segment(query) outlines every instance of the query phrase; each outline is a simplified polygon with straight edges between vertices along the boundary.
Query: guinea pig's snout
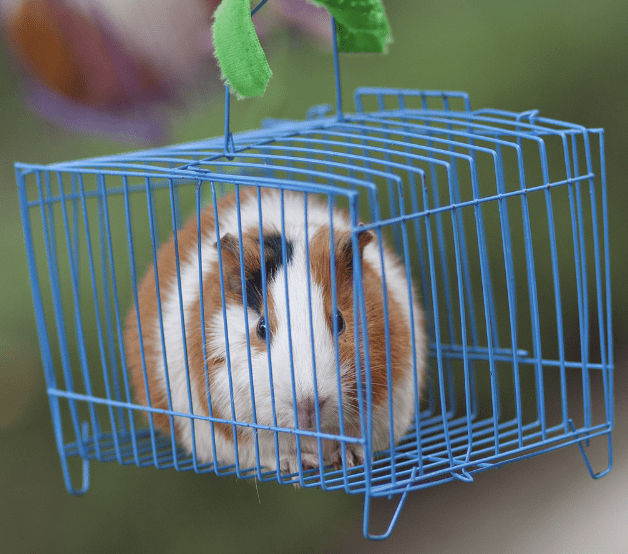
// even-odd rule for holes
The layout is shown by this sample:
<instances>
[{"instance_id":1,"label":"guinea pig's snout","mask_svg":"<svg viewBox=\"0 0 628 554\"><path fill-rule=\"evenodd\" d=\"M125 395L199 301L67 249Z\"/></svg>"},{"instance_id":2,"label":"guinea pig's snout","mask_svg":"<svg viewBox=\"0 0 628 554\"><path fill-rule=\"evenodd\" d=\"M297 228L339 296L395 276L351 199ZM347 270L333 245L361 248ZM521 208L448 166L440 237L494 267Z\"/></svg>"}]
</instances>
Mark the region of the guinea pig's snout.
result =
<instances>
[{"instance_id":1,"label":"guinea pig's snout","mask_svg":"<svg viewBox=\"0 0 628 554\"><path fill-rule=\"evenodd\" d=\"M316 399L312 396L308 396L297 401L297 413L299 428L305 430L316 430ZM326 399L319 399L318 404L321 423L322 426L323 415L323 409L327 401Z\"/></svg>"}]
</instances>

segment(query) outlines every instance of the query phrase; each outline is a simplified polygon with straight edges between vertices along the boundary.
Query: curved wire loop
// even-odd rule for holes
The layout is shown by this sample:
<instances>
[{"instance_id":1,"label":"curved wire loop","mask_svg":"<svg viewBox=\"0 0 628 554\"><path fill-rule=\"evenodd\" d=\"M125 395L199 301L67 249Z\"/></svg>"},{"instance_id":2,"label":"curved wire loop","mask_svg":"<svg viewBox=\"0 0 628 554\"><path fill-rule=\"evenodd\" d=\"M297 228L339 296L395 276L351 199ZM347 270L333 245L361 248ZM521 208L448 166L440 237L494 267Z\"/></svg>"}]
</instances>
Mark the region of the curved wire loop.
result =
<instances>
[{"instance_id":1,"label":"curved wire loop","mask_svg":"<svg viewBox=\"0 0 628 554\"><path fill-rule=\"evenodd\" d=\"M373 540L384 540L390 537L394 529L406 500L411 487L414 481L418 467L414 467L409 481L405 491L401 495L394 513L386 531L382 534L372 534L369 530L370 513L371 495L367 492L364 499L363 526L363 534L366 539Z\"/></svg>"},{"instance_id":2,"label":"curved wire loop","mask_svg":"<svg viewBox=\"0 0 628 554\"><path fill-rule=\"evenodd\" d=\"M82 463L82 471L81 488L75 488L73 484L68 463L68 459L63 450L63 448L59 448L63 476L65 485L68 492L73 495L78 496L85 494L89 490L90 482L89 461L87 457L83 458ZM82 441L85 445L89 436L89 429L87 421L83 421L81 427Z\"/></svg>"},{"instance_id":3,"label":"curved wire loop","mask_svg":"<svg viewBox=\"0 0 628 554\"><path fill-rule=\"evenodd\" d=\"M611 471L613 462L613 457L611 433L610 430L606 436L607 440L608 456L608 464L606 468L601 471L596 473L593 469L584 447L589 445L587 444L583 444L583 442L589 442L585 439L577 443L579 449L589 473L593 479L598 479L606 475ZM568 424L572 432L578 436L572 419L568 419Z\"/></svg>"}]
</instances>

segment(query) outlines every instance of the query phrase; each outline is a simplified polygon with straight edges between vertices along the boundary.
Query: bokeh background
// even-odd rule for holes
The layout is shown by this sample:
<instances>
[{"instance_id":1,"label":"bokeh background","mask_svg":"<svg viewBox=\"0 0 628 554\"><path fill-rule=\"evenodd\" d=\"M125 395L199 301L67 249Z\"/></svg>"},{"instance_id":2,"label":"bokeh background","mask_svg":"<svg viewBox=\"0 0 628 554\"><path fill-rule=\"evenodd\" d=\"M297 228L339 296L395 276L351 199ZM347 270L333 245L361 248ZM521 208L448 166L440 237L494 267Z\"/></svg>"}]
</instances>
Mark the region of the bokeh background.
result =
<instances>
[{"instance_id":1,"label":"bokeh background","mask_svg":"<svg viewBox=\"0 0 628 554\"><path fill-rule=\"evenodd\" d=\"M137 145L76 133L39 118L25 107L22 75L5 48L0 53L0 552L151 552L156 553L237 552L564 552L628 553L628 500L627 379L626 318L628 311L628 231L628 189L625 184L628 167L628 7L625 0L523 0L516 2L477 0L473 2L385 0L395 40L386 56L343 56L341 63L346 102L357 85L462 90L470 94L473 108L492 107L522 111L537 108L542 115L606 130L607 175L610 212L616 383L615 469L600 481L591 480L576 446L477 475L473 484L450 483L410 495L392 538L384 543L369 543L361 537L362 499L339 493L325 493L204 475L119 466L115 464L91 464L91 488L84 497L72 497L65 491L53 436L40 362L12 162L51 162L131 150ZM263 117L302 118L310 105L333 101L332 58L329 50L296 29L275 32L266 47L274 74L265 97L233 104L232 123L234 131L256 128ZM209 85L206 96L169 113L165 140L178 142L219 135L222 129L222 97ZM395 504L374 502L372 524L375 530L383 528ZM601 469L605 463L603 444L598 444L601 454L592 458Z\"/></svg>"}]
</instances>

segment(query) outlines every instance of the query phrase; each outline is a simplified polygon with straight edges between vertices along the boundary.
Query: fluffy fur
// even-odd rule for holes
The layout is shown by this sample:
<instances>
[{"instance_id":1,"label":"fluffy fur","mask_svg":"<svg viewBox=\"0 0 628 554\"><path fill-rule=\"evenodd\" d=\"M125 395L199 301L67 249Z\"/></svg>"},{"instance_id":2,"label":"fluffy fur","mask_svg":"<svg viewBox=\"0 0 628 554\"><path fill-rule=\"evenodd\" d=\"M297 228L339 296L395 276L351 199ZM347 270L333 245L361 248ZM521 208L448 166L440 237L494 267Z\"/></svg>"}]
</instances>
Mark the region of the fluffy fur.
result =
<instances>
[{"instance_id":1,"label":"fluffy fur","mask_svg":"<svg viewBox=\"0 0 628 554\"><path fill-rule=\"evenodd\" d=\"M209 415L208 388L211 396L211 409L213 417L291 429L317 430L317 414L321 433L340 435L339 406L341 402L345 435L361 437L356 381L353 299L353 256L349 217L341 210L333 209L334 251L338 314L333 310L329 210L327 204L308 195L307 232L310 256L307 260L304 195L285 191L283 216L279 191L267 190L260 193L267 288L262 291L258 197L255 190L241 190L239 218L234 193L218 201L218 226L210 205L201 214L201 237L206 365L205 372L198 263L196 215L177 233L185 330L185 338L182 331L173 238L160 248L157 265L163 323L159 319L154 267L149 268L138 289L139 320L134 308L128 315L125 337L126 356L139 403L168 410L167 389L169 384L174 412ZM394 442L398 442L412 421L415 403L414 371L420 386L424 374L426 347L423 318L414 290L410 300L404 267L386 245L380 245L372 232L358 234L367 315L373 409L373 451L385 449L390 444L389 395L394 409ZM190 452L195 441L198 460L237 463L244 469L257 464L252 427L232 425L225 423L214 424L196 419L193 433L190 417L174 417L178 442ZM260 465L289 474L299 470L296 434L279 431L277 452L274 431L258 431ZM321 453L316 438L301 436L302 466L340 465L344 448L349 466L363 461L363 449L355 444L323 439ZM392 391L388 391L380 247L383 251L389 318ZM156 413L154 422L161 431L170 432L170 418ZM219 267L219 250L222 258L226 321L223 315ZM341 394L337 389L336 349L339 359ZM361 368L364 372L364 345L360 345ZM258 325L263 317L268 343ZM141 359L142 347L146 358L146 380ZM282 250L281 229L285 230L286 251ZM414 346L410 324L411 310L414 318ZM241 258L244 262L245 283L241 281ZM337 349L334 334L334 318L338 328ZM315 401L314 373L318 392L318 408ZM254 410L249 376L253 375ZM239 242L238 221L242 226L242 243ZM272 394L268 359L272 365ZM162 331L166 352L161 350ZM189 402L188 379L193 405ZM413 347L417 363L413 368Z\"/></svg>"}]
</instances>

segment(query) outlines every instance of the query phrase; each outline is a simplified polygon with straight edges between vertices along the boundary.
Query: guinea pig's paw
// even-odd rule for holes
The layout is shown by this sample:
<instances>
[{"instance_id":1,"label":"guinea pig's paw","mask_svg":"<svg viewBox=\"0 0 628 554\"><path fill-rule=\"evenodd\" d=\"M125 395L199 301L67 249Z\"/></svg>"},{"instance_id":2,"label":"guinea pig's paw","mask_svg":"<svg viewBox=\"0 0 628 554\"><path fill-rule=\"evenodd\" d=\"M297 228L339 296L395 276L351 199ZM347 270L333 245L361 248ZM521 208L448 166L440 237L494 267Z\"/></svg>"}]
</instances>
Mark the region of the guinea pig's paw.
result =
<instances>
[{"instance_id":1,"label":"guinea pig's paw","mask_svg":"<svg viewBox=\"0 0 628 554\"><path fill-rule=\"evenodd\" d=\"M348 469L363 464L364 458L363 449L361 445L355 444L349 444L344 447L345 451L346 463ZM343 445L339 444L338 448L333 452L331 462L335 470L342 469L342 453Z\"/></svg>"},{"instance_id":2,"label":"guinea pig's paw","mask_svg":"<svg viewBox=\"0 0 628 554\"><path fill-rule=\"evenodd\" d=\"M304 472L319 468L319 461L318 454L307 452L301 452L301 464L299 465L298 457L296 453L289 456L282 457L281 461L280 470L281 474L298 474L300 466Z\"/></svg>"}]
</instances>

